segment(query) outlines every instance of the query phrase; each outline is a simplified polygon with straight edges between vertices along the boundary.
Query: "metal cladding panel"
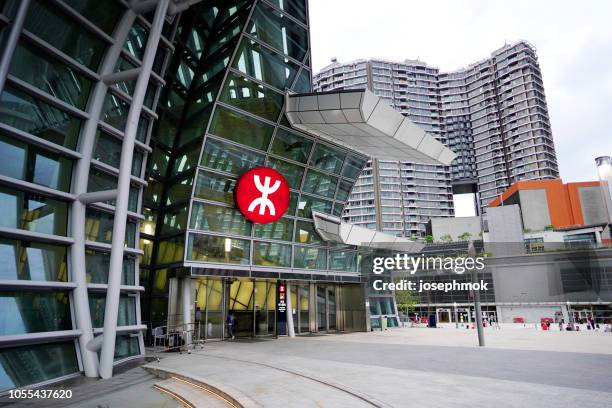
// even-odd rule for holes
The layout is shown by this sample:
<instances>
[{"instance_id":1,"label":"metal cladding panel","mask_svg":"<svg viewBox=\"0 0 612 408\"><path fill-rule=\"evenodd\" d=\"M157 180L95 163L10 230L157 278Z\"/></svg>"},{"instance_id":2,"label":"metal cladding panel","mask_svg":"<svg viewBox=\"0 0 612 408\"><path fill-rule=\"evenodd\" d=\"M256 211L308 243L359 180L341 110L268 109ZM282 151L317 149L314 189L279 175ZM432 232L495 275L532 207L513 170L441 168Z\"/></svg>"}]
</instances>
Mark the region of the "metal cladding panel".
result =
<instances>
[{"instance_id":1,"label":"metal cladding panel","mask_svg":"<svg viewBox=\"0 0 612 408\"><path fill-rule=\"evenodd\" d=\"M367 90L348 91L314 94L299 94L287 95L287 118L293 127L343 146L348 146L359 152L372 157L386 160L415 161L437 165L450 165L457 155L432 136L422 130L371 92Z\"/></svg>"}]
</instances>

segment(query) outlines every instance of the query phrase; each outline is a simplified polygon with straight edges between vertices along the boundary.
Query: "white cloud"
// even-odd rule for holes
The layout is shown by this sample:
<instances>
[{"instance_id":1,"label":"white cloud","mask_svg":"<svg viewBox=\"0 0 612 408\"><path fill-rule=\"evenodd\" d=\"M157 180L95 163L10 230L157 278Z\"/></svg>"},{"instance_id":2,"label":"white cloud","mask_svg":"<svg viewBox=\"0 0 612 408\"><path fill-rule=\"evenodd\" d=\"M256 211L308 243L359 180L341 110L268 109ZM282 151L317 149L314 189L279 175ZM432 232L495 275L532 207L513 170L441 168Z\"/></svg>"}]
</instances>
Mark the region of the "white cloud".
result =
<instances>
[{"instance_id":1,"label":"white cloud","mask_svg":"<svg viewBox=\"0 0 612 408\"><path fill-rule=\"evenodd\" d=\"M506 42L510 43L520 39L525 39L537 47L562 177L567 181L591 180L596 178L594 157L612 153L612 134L609 117L612 113L612 31L609 27L612 19L612 1L533 1L525 0L497 2L460 0L434 1L380 0L310 0L310 13L313 67L316 72L329 63L332 56L343 62L363 58L384 58L392 60L419 59L445 71L454 70L487 57Z\"/></svg>"}]
</instances>

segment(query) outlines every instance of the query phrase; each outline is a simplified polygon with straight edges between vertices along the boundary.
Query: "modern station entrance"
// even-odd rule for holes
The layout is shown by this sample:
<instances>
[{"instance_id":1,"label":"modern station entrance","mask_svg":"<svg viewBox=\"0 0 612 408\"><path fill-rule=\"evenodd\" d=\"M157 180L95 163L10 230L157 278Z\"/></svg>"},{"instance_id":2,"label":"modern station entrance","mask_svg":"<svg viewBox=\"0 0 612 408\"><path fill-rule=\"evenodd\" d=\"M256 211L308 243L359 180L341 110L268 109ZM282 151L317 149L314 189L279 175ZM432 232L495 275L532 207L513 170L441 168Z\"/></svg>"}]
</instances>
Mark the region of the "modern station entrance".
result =
<instances>
[{"instance_id":1,"label":"modern station entrance","mask_svg":"<svg viewBox=\"0 0 612 408\"><path fill-rule=\"evenodd\" d=\"M228 314L233 311L236 320L233 334L237 337L260 337L276 335L276 298L277 280L240 278L192 277L192 287L195 291L192 320L199 329L201 338L208 340L222 340L228 336L226 321ZM286 311L293 316L295 334L303 334L319 332L354 331L366 331L366 315L363 288L361 284L308 282L294 281L284 281L289 284L291 300L291 310Z\"/></svg>"}]
</instances>

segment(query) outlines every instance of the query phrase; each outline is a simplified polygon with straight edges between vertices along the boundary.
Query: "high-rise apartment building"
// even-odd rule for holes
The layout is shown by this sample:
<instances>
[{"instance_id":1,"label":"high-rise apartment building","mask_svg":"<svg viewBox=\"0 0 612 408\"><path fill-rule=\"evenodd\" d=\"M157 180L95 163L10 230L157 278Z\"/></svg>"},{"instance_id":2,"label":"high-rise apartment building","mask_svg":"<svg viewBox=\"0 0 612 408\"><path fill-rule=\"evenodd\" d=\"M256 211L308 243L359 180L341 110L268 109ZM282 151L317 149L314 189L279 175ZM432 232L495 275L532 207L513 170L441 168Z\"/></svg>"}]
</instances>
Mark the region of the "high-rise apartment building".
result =
<instances>
[{"instance_id":1,"label":"high-rise apartment building","mask_svg":"<svg viewBox=\"0 0 612 408\"><path fill-rule=\"evenodd\" d=\"M480 209L484 211L488 203L513 183L520 180L554 179L559 177L558 169L542 81L535 48L524 40L492 52L490 57L453 72L442 72L419 61L393 62L375 59L341 64L335 61L313 77L315 90L368 88L450 148L457 154L450 171L454 192L476 191ZM352 204L353 195L344 215L352 222L362 222L359 217L376 213L375 209ZM445 194L440 186L446 184L444 177L436 172L437 177L430 176L428 180L436 180L439 185L438 192L428 192L432 198ZM379 206L378 217L389 217L386 209L379 204L382 198L376 198L376 189L372 188L372 203ZM440 200L440 212L452 214L452 207ZM415 185L407 173L400 185ZM408 210L409 216L426 217L426 212L418 210L414 215ZM418 184L415 201L422 201L419 196ZM370 175L366 169L364 185ZM406 202L410 203L413 196L408 195ZM355 202L361 204L363 200L355 198ZM380 167L375 164L372 173Z\"/></svg>"}]
</instances>

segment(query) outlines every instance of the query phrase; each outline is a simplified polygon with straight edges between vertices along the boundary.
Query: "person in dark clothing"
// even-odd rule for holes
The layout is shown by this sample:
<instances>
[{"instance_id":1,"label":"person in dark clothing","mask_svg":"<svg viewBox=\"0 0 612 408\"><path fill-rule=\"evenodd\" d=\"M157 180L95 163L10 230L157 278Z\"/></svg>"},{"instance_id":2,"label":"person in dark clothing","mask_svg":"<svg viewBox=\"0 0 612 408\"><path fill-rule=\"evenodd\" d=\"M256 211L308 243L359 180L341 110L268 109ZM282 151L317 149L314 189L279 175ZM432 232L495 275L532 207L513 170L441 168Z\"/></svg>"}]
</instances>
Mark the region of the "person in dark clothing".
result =
<instances>
[{"instance_id":1,"label":"person in dark clothing","mask_svg":"<svg viewBox=\"0 0 612 408\"><path fill-rule=\"evenodd\" d=\"M227 318L228 335L231 339L235 339L234 332L236 324L236 319L233 309L229 314Z\"/></svg>"}]
</instances>

